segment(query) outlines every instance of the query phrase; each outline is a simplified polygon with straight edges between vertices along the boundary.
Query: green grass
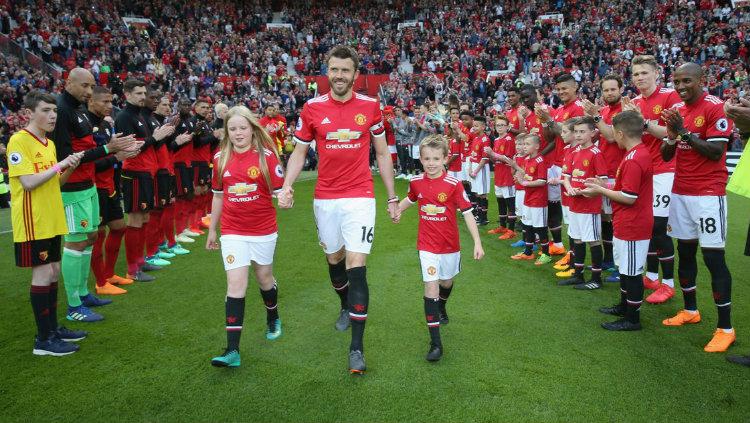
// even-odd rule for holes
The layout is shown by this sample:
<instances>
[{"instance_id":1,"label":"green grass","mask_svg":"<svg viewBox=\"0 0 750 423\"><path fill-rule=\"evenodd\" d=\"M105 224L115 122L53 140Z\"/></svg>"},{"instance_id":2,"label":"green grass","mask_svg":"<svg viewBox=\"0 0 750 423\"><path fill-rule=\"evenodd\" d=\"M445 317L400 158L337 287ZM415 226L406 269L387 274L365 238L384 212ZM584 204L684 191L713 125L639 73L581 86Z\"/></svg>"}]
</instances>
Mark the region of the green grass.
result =
<instances>
[{"instance_id":1,"label":"green grass","mask_svg":"<svg viewBox=\"0 0 750 423\"><path fill-rule=\"evenodd\" d=\"M602 291L586 292L557 287L550 269L511 261L509 244L483 234L487 258L474 263L465 250L463 267L449 304L451 323L442 329L446 353L442 361L434 365L423 360L429 343L422 307L422 285L415 246L416 210L409 210L398 227L386 221L382 184L375 181L379 195L378 224L368 275L371 301L365 339L368 374L360 379L346 373L349 334L333 330L339 301L330 287L323 254L319 248L311 209L313 180L296 184L296 208L279 212L280 230L275 273L280 285L280 309L285 334L274 343L264 340L264 310L255 286L249 290L242 346L243 366L235 370L211 368L208 360L224 347L223 310L225 279L218 252L207 253L199 243L192 244L193 253L160 272L154 284L136 284L102 311L106 318L102 323L69 325L92 331L79 353L64 358L32 357L33 322L28 299L29 271L14 268L10 234L1 235L2 258L0 341L0 422L33 421L78 422L360 421L409 422L476 421L553 422L747 421L750 410L750 381L748 369L726 363L723 354L709 354L702 351L717 320L705 268L700 266L698 300L705 320L699 325L668 329L659 322L682 307L681 297L661 306L643 305L643 331L636 333L608 333L598 325L609 318L596 312L599 306L612 304L618 297L618 286L609 283ZM733 320L740 336L732 352L750 354L750 291L747 274L749 259L741 255L750 201L735 196L730 198L730 237L727 257L734 277ZM470 246L466 230L462 227L463 246ZM406 184L399 182L398 191L403 195Z\"/></svg>"}]
</instances>

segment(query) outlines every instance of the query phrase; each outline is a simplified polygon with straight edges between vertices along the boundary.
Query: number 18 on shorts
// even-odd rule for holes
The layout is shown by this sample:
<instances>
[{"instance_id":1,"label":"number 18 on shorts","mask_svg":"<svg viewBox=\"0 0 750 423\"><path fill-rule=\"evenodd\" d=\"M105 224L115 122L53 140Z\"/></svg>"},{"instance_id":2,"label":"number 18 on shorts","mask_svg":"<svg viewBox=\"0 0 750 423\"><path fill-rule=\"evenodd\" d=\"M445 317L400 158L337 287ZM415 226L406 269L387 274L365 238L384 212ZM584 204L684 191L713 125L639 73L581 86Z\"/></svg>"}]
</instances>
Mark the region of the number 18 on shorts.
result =
<instances>
[{"instance_id":1,"label":"number 18 on shorts","mask_svg":"<svg viewBox=\"0 0 750 423\"><path fill-rule=\"evenodd\" d=\"M726 196L692 196L676 194L672 194L672 204L670 208L667 231L671 237L684 240L698 239L701 247L714 248L724 248L726 242L727 214Z\"/></svg>"}]
</instances>

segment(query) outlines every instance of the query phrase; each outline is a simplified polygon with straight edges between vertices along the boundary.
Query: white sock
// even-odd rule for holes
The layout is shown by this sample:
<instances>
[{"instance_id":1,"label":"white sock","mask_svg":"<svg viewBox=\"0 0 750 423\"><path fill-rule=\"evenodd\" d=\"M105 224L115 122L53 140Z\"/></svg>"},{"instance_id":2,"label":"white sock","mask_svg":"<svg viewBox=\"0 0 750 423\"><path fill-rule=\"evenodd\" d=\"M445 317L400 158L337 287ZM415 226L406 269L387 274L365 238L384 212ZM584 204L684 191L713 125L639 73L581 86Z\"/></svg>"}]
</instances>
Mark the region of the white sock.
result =
<instances>
[{"instance_id":1,"label":"white sock","mask_svg":"<svg viewBox=\"0 0 750 423\"><path fill-rule=\"evenodd\" d=\"M561 248L563 247L563 243L561 242L555 242L554 245L556 247Z\"/></svg>"},{"instance_id":2,"label":"white sock","mask_svg":"<svg viewBox=\"0 0 750 423\"><path fill-rule=\"evenodd\" d=\"M686 310L689 314L693 314L693 315L698 313L698 310L687 310L686 308L685 312Z\"/></svg>"},{"instance_id":3,"label":"white sock","mask_svg":"<svg viewBox=\"0 0 750 423\"><path fill-rule=\"evenodd\" d=\"M734 333L733 328L729 328L729 329L722 328L722 331L725 333Z\"/></svg>"},{"instance_id":4,"label":"white sock","mask_svg":"<svg viewBox=\"0 0 750 423\"><path fill-rule=\"evenodd\" d=\"M672 288L674 288L674 280L672 279L662 279L662 283L667 285Z\"/></svg>"},{"instance_id":5,"label":"white sock","mask_svg":"<svg viewBox=\"0 0 750 423\"><path fill-rule=\"evenodd\" d=\"M646 275L649 279L656 281L660 278L659 277L658 273L651 272L647 272Z\"/></svg>"}]
</instances>

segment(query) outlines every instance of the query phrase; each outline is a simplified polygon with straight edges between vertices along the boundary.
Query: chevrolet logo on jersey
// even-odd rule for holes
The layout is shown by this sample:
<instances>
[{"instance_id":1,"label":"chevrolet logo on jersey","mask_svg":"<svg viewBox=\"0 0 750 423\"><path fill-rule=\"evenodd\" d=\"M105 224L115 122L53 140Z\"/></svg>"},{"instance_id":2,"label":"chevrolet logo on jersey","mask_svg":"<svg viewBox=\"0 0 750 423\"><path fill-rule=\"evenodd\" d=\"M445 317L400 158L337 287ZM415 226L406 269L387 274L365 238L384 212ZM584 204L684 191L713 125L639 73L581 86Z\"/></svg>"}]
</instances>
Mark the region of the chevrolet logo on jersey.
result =
<instances>
[{"instance_id":1,"label":"chevrolet logo on jersey","mask_svg":"<svg viewBox=\"0 0 750 423\"><path fill-rule=\"evenodd\" d=\"M578 169L574 169L572 173L572 177L577 177L575 178L581 177L585 175L585 171L583 170Z\"/></svg>"},{"instance_id":2,"label":"chevrolet logo on jersey","mask_svg":"<svg viewBox=\"0 0 750 423\"><path fill-rule=\"evenodd\" d=\"M351 131L348 129L340 129L334 132L329 132L325 135L327 140L335 140L339 142L347 142L351 140L355 140L360 138L363 133L360 131Z\"/></svg>"},{"instance_id":3,"label":"chevrolet logo on jersey","mask_svg":"<svg viewBox=\"0 0 750 423\"><path fill-rule=\"evenodd\" d=\"M235 195L239 196L243 196L256 191L257 189L257 184L249 184L242 182L244 183L237 183L233 185L228 188L228 192Z\"/></svg>"},{"instance_id":4,"label":"chevrolet logo on jersey","mask_svg":"<svg viewBox=\"0 0 750 423\"><path fill-rule=\"evenodd\" d=\"M434 204L427 204L421 207L421 211L426 214L432 216L445 213L446 207L433 205Z\"/></svg>"}]
</instances>

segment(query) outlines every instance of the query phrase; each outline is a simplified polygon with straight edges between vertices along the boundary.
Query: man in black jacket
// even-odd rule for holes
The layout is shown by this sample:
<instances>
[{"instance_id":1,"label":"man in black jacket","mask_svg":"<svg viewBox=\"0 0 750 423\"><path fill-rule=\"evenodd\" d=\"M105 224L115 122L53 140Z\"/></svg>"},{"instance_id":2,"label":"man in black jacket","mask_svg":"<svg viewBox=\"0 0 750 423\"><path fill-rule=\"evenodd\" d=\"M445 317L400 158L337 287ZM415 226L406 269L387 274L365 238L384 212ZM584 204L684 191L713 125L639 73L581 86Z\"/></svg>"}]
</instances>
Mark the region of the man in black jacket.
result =
<instances>
[{"instance_id":1,"label":"man in black jacket","mask_svg":"<svg viewBox=\"0 0 750 423\"><path fill-rule=\"evenodd\" d=\"M95 82L92 73L81 68L74 68L68 75L64 92L57 99L58 118L51 138L55 143L58 161L73 153L84 152L80 165L61 188L69 232L66 236L61 267L68 303L67 319L75 321L92 322L102 320L103 316L90 310L89 307L108 304L112 300L101 300L89 293L87 286L92 252L99 222L99 204L95 181L95 161L109 154L121 151L131 151L136 148L133 137L112 136L105 145L98 146L93 137L93 126L83 105L90 99Z\"/></svg>"},{"instance_id":2,"label":"man in black jacket","mask_svg":"<svg viewBox=\"0 0 750 423\"><path fill-rule=\"evenodd\" d=\"M145 262L144 254L146 241L144 225L149 221L149 213L154 207L154 177L156 173L157 163L155 145L173 133L175 126L166 124L152 130L142 115L142 110L146 96L146 84L141 80L132 78L125 81L123 88L127 103L124 109L116 116L115 123L116 130L128 135L134 135L136 139L144 142L138 155L124 161L121 182L124 199L125 212L128 213L128 225L125 235L126 257L128 264L128 278L143 282L154 281L154 277L143 272L149 270L157 270L161 268Z\"/></svg>"},{"instance_id":3,"label":"man in black jacket","mask_svg":"<svg viewBox=\"0 0 750 423\"><path fill-rule=\"evenodd\" d=\"M115 178L122 160L135 156L139 150L119 151L99 159L95 163L95 176L99 205L99 212L101 220L98 229L98 235L93 247L91 267L96 279L96 293L102 295L114 295L123 294L128 291L114 285L122 285L133 284L132 280L118 276L114 272L126 226L123 210L121 204L121 193ZM101 86L95 86L91 97L88 102L87 114L92 125L94 141L100 146L106 144L113 135L113 129L111 124L112 102L113 96L108 88Z\"/></svg>"}]
</instances>

